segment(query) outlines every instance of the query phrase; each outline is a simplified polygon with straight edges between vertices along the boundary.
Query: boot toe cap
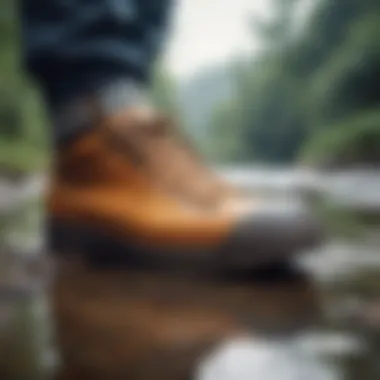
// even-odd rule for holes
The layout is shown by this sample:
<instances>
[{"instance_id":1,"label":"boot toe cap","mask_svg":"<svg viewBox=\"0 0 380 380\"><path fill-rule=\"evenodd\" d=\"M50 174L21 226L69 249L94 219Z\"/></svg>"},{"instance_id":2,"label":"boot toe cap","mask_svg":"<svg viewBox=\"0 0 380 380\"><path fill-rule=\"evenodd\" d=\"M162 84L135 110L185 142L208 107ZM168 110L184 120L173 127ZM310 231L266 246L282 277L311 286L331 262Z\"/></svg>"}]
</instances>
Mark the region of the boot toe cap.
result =
<instances>
[{"instance_id":1,"label":"boot toe cap","mask_svg":"<svg viewBox=\"0 0 380 380\"><path fill-rule=\"evenodd\" d=\"M247 215L238 223L229 240L225 252L231 261L230 265L245 266L249 265L266 264L276 261L283 261L303 250L310 249L317 245L323 241L324 233L321 223L313 214L310 209L301 203L295 203L287 202L281 203L265 202L257 207Z\"/></svg>"}]
</instances>

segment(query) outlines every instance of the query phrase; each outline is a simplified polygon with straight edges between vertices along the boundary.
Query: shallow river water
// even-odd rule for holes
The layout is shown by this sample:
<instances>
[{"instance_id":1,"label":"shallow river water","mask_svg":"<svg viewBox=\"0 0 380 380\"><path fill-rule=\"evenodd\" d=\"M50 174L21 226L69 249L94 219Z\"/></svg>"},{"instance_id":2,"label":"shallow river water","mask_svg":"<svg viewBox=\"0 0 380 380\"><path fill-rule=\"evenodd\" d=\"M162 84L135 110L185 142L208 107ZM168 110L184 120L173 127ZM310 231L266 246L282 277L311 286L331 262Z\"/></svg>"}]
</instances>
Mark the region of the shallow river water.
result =
<instances>
[{"instance_id":1,"label":"shallow river water","mask_svg":"<svg viewBox=\"0 0 380 380\"><path fill-rule=\"evenodd\" d=\"M271 274L253 281L252 286L256 288L256 297L251 298L257 309L250 323L252 329L246 336L221 342L219 346L204 355L194 368L196 379L203 380L375 380L380 379L380 235L376 228L371 229L371 236L345 237L330 236L324 244L311 252L301 253L287 273ZM320 176L315 173L285 169L224 168L223 174L239 185L253 191L271 191L279 196L286 194L293 196L298 192L317 190L329 196L332 201L342 206L355 205L380 208L380 173L361 171ZM43 298L37 291L35 296L28 298L29 312L28 317L20 322L21 344L13 344L6 360L0 356L0 366L17 354L20 360L20 347L27 359L23 358L18 366L28 368L29 375L22 369L13 377L5 380L38 379L40 375L35 363L42 363L44 368L50 367L54 362L52 351L47 348L48 324ZM0 314L5 315L5 307Z\"/></svg>"}]
</instances>

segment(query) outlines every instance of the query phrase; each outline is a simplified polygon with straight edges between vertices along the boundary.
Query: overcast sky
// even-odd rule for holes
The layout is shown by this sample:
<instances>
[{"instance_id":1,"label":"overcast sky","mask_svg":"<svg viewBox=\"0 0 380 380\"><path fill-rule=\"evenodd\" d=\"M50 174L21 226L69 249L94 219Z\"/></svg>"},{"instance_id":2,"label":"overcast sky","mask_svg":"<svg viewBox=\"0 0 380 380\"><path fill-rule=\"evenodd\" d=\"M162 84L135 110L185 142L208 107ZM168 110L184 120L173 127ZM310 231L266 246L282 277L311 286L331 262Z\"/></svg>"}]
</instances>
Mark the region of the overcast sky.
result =
<instances>
[{"instance_id":1,"label":"overcast sky","mask_svg":"<svg viewBox=\"0 0 380 380\"><path fill-rule=\"evenodd\" d=\"M168 42L165 55L169 69L180 80L205 67L217 64L238 55L245 54L258 48L260 43L248 28L248 20L251 15L267 18L271 13L271 0L176 0L177 6L171 29L171 36ZM314 7L318 0L303 0L299 4L297 20L301 21L299 26L306 20L305 16L313 5Z\"/></svg>"},{"instance_id":2,"label":"overcast sky","mask_svg":"<svg viewBox=\"0 0 380 380\"><path fill-rule=\"evenodd\" d=\"M215 64L255 48L258 44L249 32L247 26L248 16L253 13L262 14L267 14L269 0L178 0L178 5L171 30L171 38L167 46L166 55L167 65L178 79L182 79L204 67Z\"/></svg>"}]
</instances>

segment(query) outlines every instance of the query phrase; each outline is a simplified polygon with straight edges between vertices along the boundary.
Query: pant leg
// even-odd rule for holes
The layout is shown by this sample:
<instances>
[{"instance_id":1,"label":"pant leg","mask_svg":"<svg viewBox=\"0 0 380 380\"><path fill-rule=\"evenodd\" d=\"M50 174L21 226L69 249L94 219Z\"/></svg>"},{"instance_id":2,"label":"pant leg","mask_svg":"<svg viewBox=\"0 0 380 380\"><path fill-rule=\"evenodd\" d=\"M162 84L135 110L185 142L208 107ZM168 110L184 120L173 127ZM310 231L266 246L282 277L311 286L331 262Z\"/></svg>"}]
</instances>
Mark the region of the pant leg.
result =
<instances>
[{"instance_id":1,"label":"pant leg","mask_svg":"<svg viewBox=\"0 0 380 380\"><path fill-rule=\"evenodd\" d=\"M22 0L22 28L24 59L28 70L40 86L49 104L53 107L90 92L113 81L125 78L145 82L149 81L149 75L154 60L164 39L171 0Z\"/></svg>"}]
</instances>

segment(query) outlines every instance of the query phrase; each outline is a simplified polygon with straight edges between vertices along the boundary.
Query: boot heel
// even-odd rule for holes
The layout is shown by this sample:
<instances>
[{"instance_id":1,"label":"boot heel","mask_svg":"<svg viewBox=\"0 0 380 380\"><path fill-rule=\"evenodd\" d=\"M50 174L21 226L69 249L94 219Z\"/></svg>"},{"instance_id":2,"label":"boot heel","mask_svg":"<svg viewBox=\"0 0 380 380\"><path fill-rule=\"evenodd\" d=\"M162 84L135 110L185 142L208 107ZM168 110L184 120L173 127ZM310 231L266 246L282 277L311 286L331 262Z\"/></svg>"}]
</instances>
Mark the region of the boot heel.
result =
<instances>
[{"instance_id":1,"label":"boot heel","mask_svg":"<svg viewBox=\"0 0 380 380\"><path fill-rule=\"evenodd\" d=\"M48 225L47 242L49 251L53 253L54 256L65 258L73 257L82 259L84 263L94 268L105 268L110 260L115 255L110 244L105 245L101 238L95 233L92 233L84 228L60 221L51 220Z\"/></svg>"},{"instance_id":2,"label":"boot heel","mask_svg":"<svg viewBox=\"0 0 380 380\"><path fill-rule=\"evenodd\" d=\"M79 257L85 263L91 267L97 269L149 269L154 263L148 260L146 256L133 247L129 246L127 242L122 242L98 232L93 229L76 225L70 222L66 222L50 220L48 224L47 242L49 250L55 255L61 257Z\"/></svg>"}]
</instances>

